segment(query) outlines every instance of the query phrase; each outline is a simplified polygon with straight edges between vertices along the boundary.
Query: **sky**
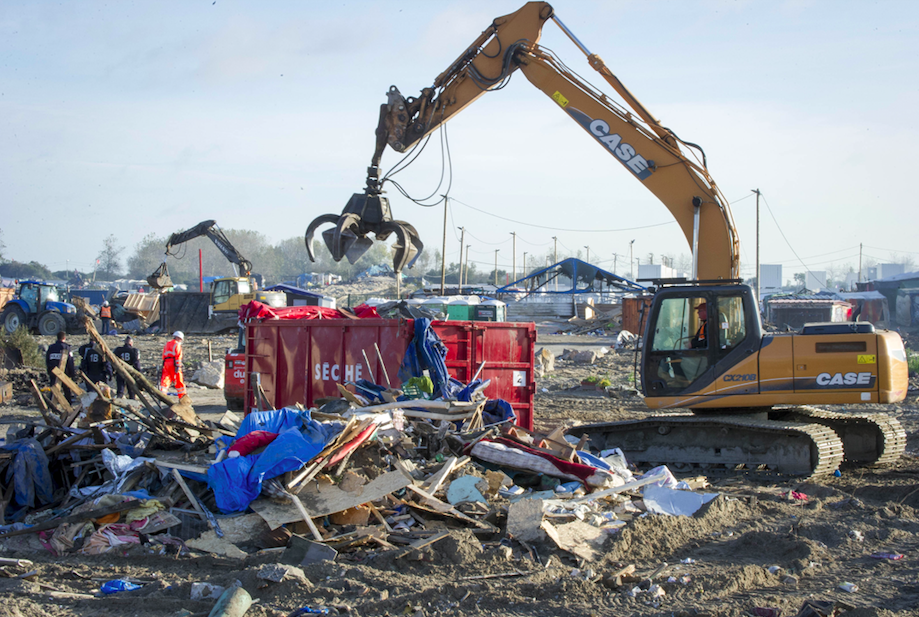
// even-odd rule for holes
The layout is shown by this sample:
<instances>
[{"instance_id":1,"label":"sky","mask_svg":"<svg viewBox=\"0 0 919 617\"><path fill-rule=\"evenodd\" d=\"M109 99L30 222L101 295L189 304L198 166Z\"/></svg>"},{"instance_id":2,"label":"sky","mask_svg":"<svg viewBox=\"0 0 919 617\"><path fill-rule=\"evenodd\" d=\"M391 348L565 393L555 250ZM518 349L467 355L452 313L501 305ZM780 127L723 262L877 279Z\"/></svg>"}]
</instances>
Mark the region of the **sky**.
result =
<instances>
[{"instance_id":1,"label":"sky","mask_svg":"<svg viewBox=\"0 0 919 617\"><path fill-rule=\"evenodd\" d=\"M107 235L114 234L127 257L148 233L163 237L211 218L225 229L254 229L275 242L303 234L313 217L341 211L351 194L363 190L380 107L391 84L410 97L429 85L496 17L516 11L523 3L505 0L261 2L231 0L132 2L5 0L0 6L0 224L5 258L90 271ZM919 2L823 0L773 1L558 0L554 12L592 53L596 53L663 125L704 148L710 173L730 202L741 241L741 276L754 276L757 240L755 188L760 190L759 262L783 265L785 280L794 272L858 267L858 260L887 262L907 256L919 263L913 145L919 141ZM414 197L449 194L446 258L459 261L461 226L470 257L482 269L523 267L523 258L558 249L559 258L577 255L628 277L628 260L688 256L691 250L667 209L548 98L517 72L507 87L484 96L447 123L451 182L439 185L446 155L438 133L398 182ZM440 249L444 231L444 206L420 207L387 186L394 217L414 224L429 250ZM548 22L540 42L590 83L616 98L558 26ZM403 156L388 148L381 163L386 171Z\"/></svg>"}]
</instances>

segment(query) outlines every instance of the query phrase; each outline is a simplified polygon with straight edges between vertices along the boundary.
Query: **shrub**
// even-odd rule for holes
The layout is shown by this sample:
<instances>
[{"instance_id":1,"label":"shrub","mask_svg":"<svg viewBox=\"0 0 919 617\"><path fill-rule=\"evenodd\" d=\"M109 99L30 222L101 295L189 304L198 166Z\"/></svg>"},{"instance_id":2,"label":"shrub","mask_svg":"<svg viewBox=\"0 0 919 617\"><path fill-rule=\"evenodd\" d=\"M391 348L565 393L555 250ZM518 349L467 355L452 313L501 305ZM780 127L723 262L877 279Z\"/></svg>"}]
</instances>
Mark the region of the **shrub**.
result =
<instances>
[{"instance_id":1,"label":"shrub","mask_svg":"<svg viewBox=\"0 0 919 617\"><path fill-rule=\"evenodd\" d=\"M9 335L2 341L5 348L18 350L21 354L23 365L43 369L45 364L43 354L36 340L28 331L25 327L20 326L13 334Z\"/></svg>"},{"instance_id":2,"label":"shrub","mask_svg":"<svg viewBox=\"0 0 919 617\"><path fill-rule=\"evenodd\" d=\"M915 354L907 351L908 370L910 374L915 374L919 373L919 354Z\"/></svg>"}]
</instances>

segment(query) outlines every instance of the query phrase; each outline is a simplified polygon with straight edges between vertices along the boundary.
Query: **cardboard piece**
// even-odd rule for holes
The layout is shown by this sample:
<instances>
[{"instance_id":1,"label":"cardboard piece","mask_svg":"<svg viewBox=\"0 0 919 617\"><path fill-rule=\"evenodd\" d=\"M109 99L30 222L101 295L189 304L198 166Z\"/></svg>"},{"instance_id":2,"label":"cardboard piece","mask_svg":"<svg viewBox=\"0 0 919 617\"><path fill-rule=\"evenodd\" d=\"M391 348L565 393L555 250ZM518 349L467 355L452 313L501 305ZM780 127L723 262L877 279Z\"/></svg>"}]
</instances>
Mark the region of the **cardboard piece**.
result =
<instances>
[{"instance_id":1,"label":"cardboard piece","mask_svg":"<svg viewBox=\"0 0 919 617\"><path fill-rule=\"evenodd\" d=\"M543 499L524 499L508 505L507 531L509 535L521 541L527 542L538 541L542 538L541 525L543 518Z\"/></svg>"},{"instance_id":2,"label":"cardboard piece","mask_svg":"<svg viewBox=\"0 0 919 617\"><path fill-rule=\"evenodd\" d=\"M582 521L577 520L572 522L556 526L547 521L542 522L541 527L560 549L564 550L586 561L594 561L602 555L603 544L609 536L603 530Z\"/></svg>"},{"instance_id":3,"label":"cardboard piece","mask_svg":"<svg viewBox=\"0 0 919 617\"><path fill-rule=\"evenodd\" d=\"M302 536L297 535L293 535L290 540L289 547L283 552L279 562L285 564L297 566L304 566L325 561L331 562L335 560L339 552L324 544L312 541Z\"/></svg>"}]
</instances>

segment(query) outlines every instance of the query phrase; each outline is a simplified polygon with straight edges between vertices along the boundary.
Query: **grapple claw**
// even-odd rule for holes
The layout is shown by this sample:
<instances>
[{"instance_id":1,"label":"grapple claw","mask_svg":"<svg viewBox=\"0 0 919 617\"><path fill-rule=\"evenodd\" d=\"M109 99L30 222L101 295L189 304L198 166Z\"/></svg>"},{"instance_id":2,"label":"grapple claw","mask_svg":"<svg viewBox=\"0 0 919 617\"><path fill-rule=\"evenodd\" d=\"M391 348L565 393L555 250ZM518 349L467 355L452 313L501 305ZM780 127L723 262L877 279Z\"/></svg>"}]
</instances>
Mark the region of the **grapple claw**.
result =
<instances>
[{"instance_id":1,"label":"grapple claw","mask_svg":"<svg viewBox=\"0 0 919 617\"><path fill-rule=\"evenodd\" d=\"M323 231L322 236L334 260L339 261L345 256L352 265L371 247L372 241L366 236L372 232L377 240L383 241L393 233L398 237L393 247L394 254L393 268L396 273L400 273L405 266L412 267L423 249L423 245L414 227L403 221L393 221L388 200L377 192L369 191L364 193L354 193L340 215L326 214L316 218L309 225L305 237L308 253L311 261L315 261L315 256L312 250L312 238L317 228L324 223L333 223L336 227Z\"/></svg>"},{"instance_id":2,"label":"grapple claw","mask_svg":"<svg viewBox=\"0 0 919 617\"><path fill-rule=\"evenodd\" d=\"M150 287L156 290L159 290L174 286L169 274L166 262L164 261L146 280Z\"/></svg>"}]
</instances>

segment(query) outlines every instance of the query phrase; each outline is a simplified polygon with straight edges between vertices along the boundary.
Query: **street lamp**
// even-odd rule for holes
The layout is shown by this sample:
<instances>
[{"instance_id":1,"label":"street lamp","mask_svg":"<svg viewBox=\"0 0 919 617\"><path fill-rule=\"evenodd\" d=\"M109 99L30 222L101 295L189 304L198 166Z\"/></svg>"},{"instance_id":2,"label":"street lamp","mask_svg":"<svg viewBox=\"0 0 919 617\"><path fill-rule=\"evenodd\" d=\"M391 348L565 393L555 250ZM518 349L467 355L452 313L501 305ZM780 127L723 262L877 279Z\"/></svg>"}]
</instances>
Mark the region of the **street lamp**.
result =
<instances>
[{"instance_id":1,"label":"street lamp","mask_svg":"<svg viewBox=\"0 0 919 617\"><path fill-rule=\"evenodd\" d=\"M635 278L633 264L634 263L633 256L633 247L635 240L633 239L630 243L630 278L634 281Z\"/></svg>"},{"instance_id":2,"label":"street lamp","mask_svg":"<svg viewBox=\"0 0 919 617\"><path fill-rule=\"evenodd\" d=\"M494 279L494 284L497 289L498 283L498 263L497 261L499 249L495 249L495 256Z\"/></svg>"},{"instance_id":3,"label":"street lamp","mask_svg":"<svg viewBox=\"0 0 919 617\"><path fill-rule=\"evenodd\" d=\"M585 245L586 253L586 262L590 264L590 260L589 255L590 250L589 246Z\"/></svg>"}]
</instances>

